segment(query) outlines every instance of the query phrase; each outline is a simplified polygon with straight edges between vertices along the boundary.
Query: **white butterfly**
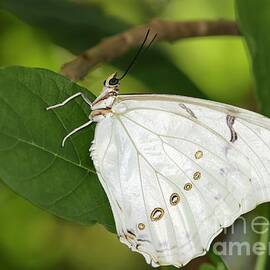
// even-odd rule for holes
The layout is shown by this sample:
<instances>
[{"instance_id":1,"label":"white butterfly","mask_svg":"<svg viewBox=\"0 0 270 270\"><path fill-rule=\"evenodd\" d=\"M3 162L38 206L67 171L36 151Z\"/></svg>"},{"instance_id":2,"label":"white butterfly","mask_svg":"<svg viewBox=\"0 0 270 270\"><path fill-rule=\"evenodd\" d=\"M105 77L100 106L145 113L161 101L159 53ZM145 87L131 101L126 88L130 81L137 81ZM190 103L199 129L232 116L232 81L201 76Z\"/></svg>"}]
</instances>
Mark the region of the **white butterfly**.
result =
<instances>
[{"instance_id":1,"label":"white butterfly","mask_svg":"<svg viewBox=\"0 0 270 270\"><path fill-rule=\"evenodd\" d=\"M179 267L188 263L191 259L205 254L214 238L226 227L231 225L239 216L253 209L259 204L270 200L270 120L262 115L224 104L187 97L168 95L118 95L120 80L113 73L104 83L103 91L92 104L83 93L78 93L70 97L62 103L48 108L49 109L60 107L79 95L88 103L92 111L86 124L72 132L64 138L63 145L70 135L94 122L97 122L91 154L99 179L110 201L120 241L129 246L132 250L143 254L147 262L156 267L162 265L173 265Z\"/></svg>"}]
</instances>

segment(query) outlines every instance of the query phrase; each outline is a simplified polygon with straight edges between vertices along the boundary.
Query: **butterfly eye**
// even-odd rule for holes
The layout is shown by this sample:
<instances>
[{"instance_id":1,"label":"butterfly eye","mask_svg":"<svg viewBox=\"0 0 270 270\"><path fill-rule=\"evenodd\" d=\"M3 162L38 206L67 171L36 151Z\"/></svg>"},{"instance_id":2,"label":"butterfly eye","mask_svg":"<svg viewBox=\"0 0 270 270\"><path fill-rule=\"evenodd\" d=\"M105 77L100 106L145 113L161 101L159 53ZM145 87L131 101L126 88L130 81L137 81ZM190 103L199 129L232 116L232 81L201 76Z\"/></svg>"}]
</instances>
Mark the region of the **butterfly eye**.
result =
<instances>
[{"instance_id":1,"label":"butterfly eye","mask_svg":"<svg viewBox=\"0 0 270 270\"><path fill-rule=\"evenodd\" d=\"M113 78L109 80L109 85L115 85L119 83L119 79L115 78Z\"/></svg>"}]
</instances>

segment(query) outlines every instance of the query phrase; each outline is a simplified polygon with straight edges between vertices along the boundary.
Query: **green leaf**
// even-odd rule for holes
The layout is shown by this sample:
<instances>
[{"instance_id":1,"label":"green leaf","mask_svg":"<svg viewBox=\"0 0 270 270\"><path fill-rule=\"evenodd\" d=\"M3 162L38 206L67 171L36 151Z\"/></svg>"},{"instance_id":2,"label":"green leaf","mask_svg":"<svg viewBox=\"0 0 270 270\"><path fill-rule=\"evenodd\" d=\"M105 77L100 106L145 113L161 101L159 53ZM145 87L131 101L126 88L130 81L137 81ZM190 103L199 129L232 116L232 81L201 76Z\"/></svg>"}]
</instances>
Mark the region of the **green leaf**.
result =
<instances>
[{"instance_id":1,"label":"green leaf","mask_svg":"<svg viewBox=\"0 0 270 270\"><path fill-rule=\"evenodd\" d=\"M208 263L204 263L200 265L199 269L202 270L216 270L216 267L215 267Z\"/></svg>"},{"instance_id":2,"label":"green leaf","mask_svg":"<svg viewBox=\"0 0 270 270\"><path fill-rule=\"evenodd\" d=\"M270 116L270 75L270 37L269 33L270 25L270 18L269 14L270 6L270 1L266 0L257 1L251 0L236 0L236 7L238 15L238 20L242 34L243 34L246 40L252 60L254 77L255 77L256 87L257 94L261 109L261 112L266 115Z\"/></svg>"},{"instance_id":3,"label":"green leaf","mask_svg":"<svg viewBox=\"0 0 270 270\"><path fill-rule=\"evenodd\" d=\"M128 29L133 26L115 17L109 16L100 8L96 5L92 5L79 3L70 2L66 0L48 0L44 1L38 0L0 0L0 7L14 14L25 22L46 32L53 40L57 44L77 54L97 44L101 39ZM149 89L153 89L154 93L177 94L199 97L205 96L198 88L167 56L163 51L152 47L140 60L136 68L132 69L132 75L136 78L140 79ZM123 71L126 67L134 53L133 51L126 56L112 63Z\"/></svg>"},{"instance_id":4,"label":"green leaf","mask_svg":"<svg viewBox=\"0 0 270 270\"><path fill-rule=\"evenodd\" d=\"M210 260L217 268L217 269L222 270L227 270L227 268L225 264L219 255L217 255L214 251L212 247L211 247L209 251L208 252L208 256Z\"/></svg>"},{"instance_id":5,"label":"green leaf","mask_svg":"<svg viewBox=\"0 0 270 270\"><path fill-rule=\"evenodd\" d=\"M57 74L47 70L16 67L0 69L0 178L17 193L37 205L60 217L85 224L92 224L96 222L103 224L112 231L114 230L114 223L109 204L106 196L99 182L89 155L89 149L94 130L93 126L75 135L69 140L63 149L60 142L67 133L88 120L89 109L79 98L62 108L56 110L46 111L46 107L60 101L77 92L84 91L85 89ZM89 99L95 98L88 92Z\"/></svg>"},{"instance_id":6,"label":"green leaf","mask_svg":"<svg viewBox=\"0 0 270 270\"><path fill-rule=\"evenodd\" d=\"M211 247L207 254L212 264L208 263L204 263L201 265L200 266L200 270L228 270L228 269L220 256L215 253L212 247Z\"/></svg>"}]
</instances>

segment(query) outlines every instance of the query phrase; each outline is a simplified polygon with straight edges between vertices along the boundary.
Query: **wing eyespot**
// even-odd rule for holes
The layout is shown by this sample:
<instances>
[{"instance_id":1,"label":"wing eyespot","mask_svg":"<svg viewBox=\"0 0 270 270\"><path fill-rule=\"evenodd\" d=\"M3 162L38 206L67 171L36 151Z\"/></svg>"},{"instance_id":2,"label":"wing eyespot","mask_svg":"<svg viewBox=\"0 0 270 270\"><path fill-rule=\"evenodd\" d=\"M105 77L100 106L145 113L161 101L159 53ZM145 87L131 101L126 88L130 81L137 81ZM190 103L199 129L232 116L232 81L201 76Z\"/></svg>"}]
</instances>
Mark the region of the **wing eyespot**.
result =
<instances>
[{"instance_id":1,"label":"wing eyespot","mask_svg":"<svg viewBox=\"0 0 270 270\"><path fill-rule=\"evenodd\" d=\"M180 201L180 197L179 194L175 193L172 193L170 197L170 204L173 206L177 205Z\"/></svg>"},{"instance_id":2,"label":"wing eyespot","mask_svg":"<svg viewBox=\"0 0 270 270\"><path fill-rule=\"evenodd\" d=\"M201 150L197 150L199 151L196 151L195 155L195 159L201 159L203 156L203 152Z\"/></svg>"},{"instance_id":3,"label":"wing eyespot","mask_svg":"<svg viewBox=\"0 0 270 270\"><path fill-rule=\"evenodd\" d=\"M143 223L139 223L138 226L139 231L140 230L144 230L145 228L145 224Z\"/></svg>"},{"instance_id":4,"label":"wing eyespot","mask_svg":"<svg viewBox=\"0 0 270 270\"><path fill-rule=\"evenodd\" d=\"M134 234L131 230L127 230L127 234L126 235L127 239L131 240L135 240L136 238L135 232Z\"/></svg>"},{"instance_id":5,"label":"wing eyespot","mask_svg":"<svg viewBox=\"0 0 270 270\"><path fill-rule=\"evenodd\" d=\"M184 185L184 189L187 191L191 190L192 188L192 184L191 183L187 183Z\"/></svg>"},{"instance_id":6,"label":"wing eyespot","mask_svg":"<svg viewBox=\"0 0 270 270\"><path fill-rule=\"evenodd\" d=\"M153 221L157 221L161 219L164 215L165 211L164 213L164 209L160 208L160 207L156 208L152 211L152 212L150 216L151 220Z\"/></svg>"},{"instance_id":7,"label":"wing eyespot","mask_svg":"<svg viewBox=\"0 0 270 270\"><path fill-rule=\"evenodd\" d=\"M199 180L201 177L201 172L197 171L193 174L193 179L195 180Z\"/></svg>"}]
</instances>

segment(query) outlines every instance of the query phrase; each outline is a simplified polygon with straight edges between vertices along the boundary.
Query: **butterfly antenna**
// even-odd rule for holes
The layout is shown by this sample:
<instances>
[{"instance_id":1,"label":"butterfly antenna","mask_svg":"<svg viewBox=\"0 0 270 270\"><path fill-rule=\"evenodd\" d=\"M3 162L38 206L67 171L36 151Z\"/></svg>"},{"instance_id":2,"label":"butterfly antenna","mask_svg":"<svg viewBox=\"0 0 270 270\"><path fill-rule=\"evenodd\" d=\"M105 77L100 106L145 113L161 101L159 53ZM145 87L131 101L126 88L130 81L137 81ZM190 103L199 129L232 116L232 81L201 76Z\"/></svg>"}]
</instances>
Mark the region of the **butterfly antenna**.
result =
<instances>
[{"instance_id":1,"label":"butterfly antenna","mask_svg":"<svg viewBox=\"0 0 270 270\"><path fill-rule=\"evenodd\" d=\"M156 33L152 39L144 50L143 53L144 53L148 50L155 40L158 34Z\"/></svg>"},{"instance_id":2,"label":"butterfly antenna","mask_svg":"<svg viewBox=\"0 0 270 270\"><path fill-rule=\"evenodd\" d=\"M119 79L120 80L121 80L127 75L131 68L134 64L136 61L138 57L141 53L148 38L150 31L150 29L148 29L145 36L143 41L141 45L137 51L135 55L129 65L124 73ZM157 34L155 34L155 35L151 41L145 49L146 51L149 48L157 36Z\"/></svg>"}]
</instances>

